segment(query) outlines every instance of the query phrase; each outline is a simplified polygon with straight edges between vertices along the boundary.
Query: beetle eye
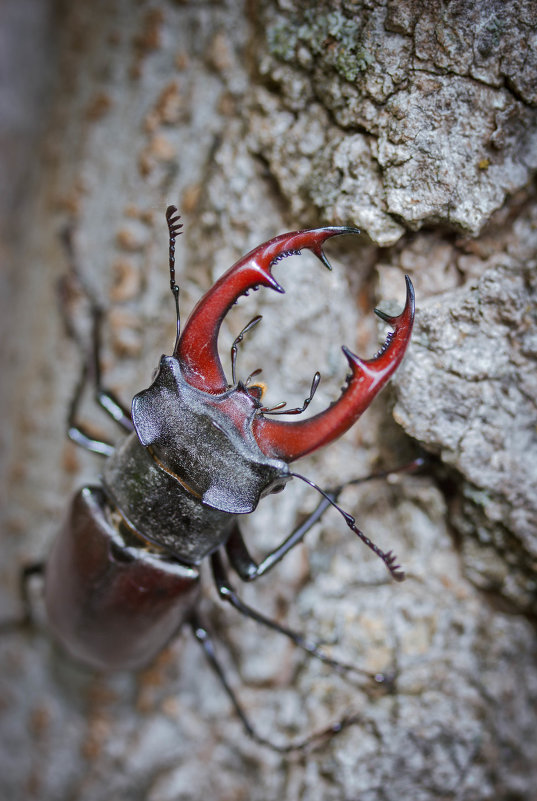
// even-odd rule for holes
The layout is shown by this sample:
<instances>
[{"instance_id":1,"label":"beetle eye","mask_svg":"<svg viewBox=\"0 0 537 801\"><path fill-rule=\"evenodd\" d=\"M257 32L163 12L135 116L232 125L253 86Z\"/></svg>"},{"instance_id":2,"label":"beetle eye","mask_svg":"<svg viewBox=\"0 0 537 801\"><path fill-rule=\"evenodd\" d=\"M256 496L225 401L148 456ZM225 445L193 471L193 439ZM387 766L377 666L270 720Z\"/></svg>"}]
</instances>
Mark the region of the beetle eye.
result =
<instances>
[{"instance_id":1,"label":"beetle eye","mask_svg":"<svg viewBox=\"0 0 537 801\"><path fill-rule=\"evenodd\" d=\"M258 384L251 385L247 387L248 394L249 394L257 400L260 401L262 398L266 390L266 386L260 383Z\"/></svg>"}]
</instances>

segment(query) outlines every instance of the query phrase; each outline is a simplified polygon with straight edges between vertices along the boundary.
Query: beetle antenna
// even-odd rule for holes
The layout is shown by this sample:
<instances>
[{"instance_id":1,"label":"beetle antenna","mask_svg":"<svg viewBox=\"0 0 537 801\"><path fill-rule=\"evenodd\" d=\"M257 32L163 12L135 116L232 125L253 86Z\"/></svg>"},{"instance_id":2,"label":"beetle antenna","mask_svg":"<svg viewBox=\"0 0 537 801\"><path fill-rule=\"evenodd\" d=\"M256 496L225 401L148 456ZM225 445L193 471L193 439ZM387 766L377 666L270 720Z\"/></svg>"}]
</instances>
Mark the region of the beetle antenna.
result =
<instances>
[{"instance_id":1,"label":"beetle antenna","mask_svg":"<svg viewBox=\"0 0 537 801\"><path fill-rule=\"evenodd\" d=\"M169 259L170 281L170 287L175 300L176 316L176 347L179 340L180 334L180 322L179 299L180 289L175 279L175 238L183 232L178 229L183 228L183 224L179 222L180 218L174 205L167 206L166 217L169 234Z\"/></svg>"},{"instance_id":2,"label":"beetle antenna","mask_svg":"<svg viewBox=\"0 0 537 801\"><path fill-rule=\"evenodd\" d=\"M262 372L262 368L257 368L249 375L244 383L246 387L248 386L251 380Z\"/></svg>"},{"instance_id":3,"label":"beetle antenna","mask_svg":"<svg viewBox=\"0 0 537 801\"><path fill-rule=\"evenodd\" d=\"M302 407L287 410L283 408L286 404L285 400L270 408L264 407L259 410L261 414L270 414L274 415L281 414L299 414L305 411L311 402L318 387L321 379L321 374L317 371L314 375L308 397L304 401Z\"/></svg>"},{"instance_id":4,"label":"beetle antenna","mask_svg":"<svg viewBox=\"0 0 537 801\"><path fill-rule=\"evenodd\" d=\"M384 552L357 527L353 516L343 510L328 493L324 491L312 481L300 474L291 472L289 475L300 479L319 492L343 517L348 526L359 538L364 544L368 547L384 562L392 577L397 581L403 581L405 577L405 573L397 563L396 565L397 557L392 551Z\"/></svg>"},{"instance_id":5,"label":"beetle antenna","mask_svg":"<svg viewBox=\"0 0 537 801\"><path fill-rule=\"evenodd\" d=\"M286 401L280 401L275 405L269 408L265 407L258 409L259 413L268 414L282 414L287 412L279 410L283 410L287 403Z\"/></svg>"},{"instance_id":6,"label":"beetle antenna","mask_svg":"<svg viewBox=\"0 0 537 801\"><path fill-rule=\"evenodd\" d=\"M234 341L231 348L231 357L232 379L232 386L236 386L236 365L238 349L238 345L243 341L244 335L261 321L262 316L258 315L248 322L246 326L242 329ZM256 370L254 373L250 375L246 383L247 383L254 374L257 374Z\"/></svg>"}]
</instances>

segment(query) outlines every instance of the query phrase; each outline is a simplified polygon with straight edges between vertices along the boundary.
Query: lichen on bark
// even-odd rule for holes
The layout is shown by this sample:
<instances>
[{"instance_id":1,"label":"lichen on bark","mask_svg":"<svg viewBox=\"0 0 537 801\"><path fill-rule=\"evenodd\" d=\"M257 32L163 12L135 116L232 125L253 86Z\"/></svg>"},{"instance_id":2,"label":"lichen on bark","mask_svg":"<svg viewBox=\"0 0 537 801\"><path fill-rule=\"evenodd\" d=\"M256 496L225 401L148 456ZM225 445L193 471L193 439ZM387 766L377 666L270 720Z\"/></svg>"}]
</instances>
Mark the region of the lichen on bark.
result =
<instances>
[{"instance_id":1,"label":"lichen on bark","mask_svg":"<svg viewBox=\"0 0 537 801\"><path fill-rule=\"evenodd\" d=\"M296 175L279 179L282 190L289 199L301 194L325 216L343 222L356 218L376 243L392 245L405 228L416 229L432 224L444 224L475 236L510 194L526 183L537 166L537 101L532 77L535 73L535 24L531 16L533 2L498 4L492 9L485 3L420 4L410 0L400 3L321 3L321 13L298 0L281 6L265 3L265 24L268 46L260 70L279 90L261 112L268 118L279 110L292 111L305 121L314 101L322 105L339 127L363 137L372 155L369 165L356 160L351 153L338 164L339 194L354 193L354 203L334 209L332 184L324 192L314 191ZM331 125L325 123L325 139L316 157L316 173L333 176ZM371 183L370 192L364 198L352 175L359 164L363 184ZM287 139L299 142L302 128L297 120L287 131ZM259 144L275 164L279 159L264 135ZM296 91L301 82L309 87L306 91ZM368 219L366 208L377 213Z\"/></svg>"}]
</instances>

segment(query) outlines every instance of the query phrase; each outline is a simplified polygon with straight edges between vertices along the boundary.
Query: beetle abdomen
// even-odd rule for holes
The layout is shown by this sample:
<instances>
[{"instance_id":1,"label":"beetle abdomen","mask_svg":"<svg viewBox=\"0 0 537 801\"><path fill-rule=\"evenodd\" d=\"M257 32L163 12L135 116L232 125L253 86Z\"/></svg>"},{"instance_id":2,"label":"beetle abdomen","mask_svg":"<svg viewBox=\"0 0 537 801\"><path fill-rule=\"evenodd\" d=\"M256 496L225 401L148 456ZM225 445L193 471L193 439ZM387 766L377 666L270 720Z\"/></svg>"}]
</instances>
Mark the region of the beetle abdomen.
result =
<instances>
[{"instance_id":1,"label":"beetle abdomen","mask_svg":"<svg viewBox=\"0 0 537 801\"><path fill-rule=\"evenodd\" d=\"M46 568L45 593L48 619L52 628L66 649L77 659L99 669L137 669L146 665L161 650L180 627L197 601L199 588L198 571L158 552L127 544L112 520L104 491L98 487L85 487L75 496L62 531L56 540Z\"/></svg>"}]
</instances>

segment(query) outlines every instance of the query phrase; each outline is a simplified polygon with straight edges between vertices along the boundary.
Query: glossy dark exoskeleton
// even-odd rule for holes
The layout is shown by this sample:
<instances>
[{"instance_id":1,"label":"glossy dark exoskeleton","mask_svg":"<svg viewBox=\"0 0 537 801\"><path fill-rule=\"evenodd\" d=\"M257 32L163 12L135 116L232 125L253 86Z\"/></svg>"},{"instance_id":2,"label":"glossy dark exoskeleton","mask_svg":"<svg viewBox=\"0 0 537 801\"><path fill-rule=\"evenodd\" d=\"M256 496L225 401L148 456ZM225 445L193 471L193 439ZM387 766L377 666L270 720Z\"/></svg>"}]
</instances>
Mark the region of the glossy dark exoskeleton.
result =
<instances>
[{"instance_id":1,"label":"glossy dark exoskeleton","mask_svg":"<svg viewBox=\"0 0 537 801\"><path fill-rule=\"evenodd\" d=\"M349 429L400 364L410 338L414 313L413 289L408 277L406 305L396 318L377 312L393 329L376 357L365 362L343 347L351 372L340 398L325 411L297 422L272 419L282 409L263 407L261 387L250 378L244 382L235 380L235 356L244 332L260 320L256 317L238 336L232 348L232 385L228 383L218 355L217 340L222 318L241 295L261 286L284 292L270 271L287 256L309 248L329 267L321 245L330 237L357 232L349 227L329 227L283 234L252 250L225 273L200 301L181 333L179 322L179 288L175 282L174 245L180 227L174 206L166 211L170 238L170 272L177 313L177 338L172 356L163 356L153 384L134 397L131 415L101 384L96 345L92 368L87 368L71 410L69 434L74 441L107 457L101 483L80 489L45 566L45 595L48 620L57 637L73 656L98 669L136 669L146 665L185 623L192 627L249 732L260 741L228 684L197 611L200 563L210 556L218 593L243 613L283 633L317 657L332 662L299 635L253 611L238 598L227 578L223 553L242 580L249 581L265 573L297 543L330 505L336 506L351 529L383 559L395 579L403 577L391 553L384 553L360 532L351 516L336 505L337 492L326 493L312 515L259 564L251 558L238 528L239 516L253 512L262 496L282 490L293 475L288 464L335 439ZM117 448L91 438L75 420L83 382L93 377L97 400L129 433ZM297 415L308 406L320 378L316 373L311 392L301 408L288 411Z\"/></svg>"}]
</instances>

